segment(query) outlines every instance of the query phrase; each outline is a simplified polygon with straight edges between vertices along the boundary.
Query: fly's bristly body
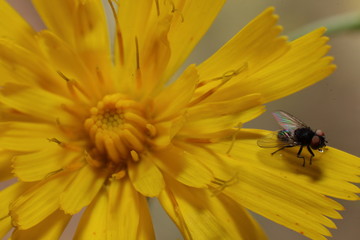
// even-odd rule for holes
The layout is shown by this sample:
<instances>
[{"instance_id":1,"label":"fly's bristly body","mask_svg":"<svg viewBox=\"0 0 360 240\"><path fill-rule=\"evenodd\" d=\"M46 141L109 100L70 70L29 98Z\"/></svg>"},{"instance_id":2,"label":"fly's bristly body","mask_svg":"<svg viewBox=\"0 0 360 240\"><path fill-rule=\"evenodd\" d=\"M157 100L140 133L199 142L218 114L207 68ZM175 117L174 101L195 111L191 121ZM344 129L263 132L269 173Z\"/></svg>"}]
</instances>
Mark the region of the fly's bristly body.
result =
<instances>
[{"instance_id":1,"label":"fly's bristly body","mask_svg":"<svg viewBox=\"0 0 360 240\"><path fill-rule=\"evenodd\" d=\"M311 155L310 160L310 164L312 164L312 159L315 155L312 150L317 150L322 151L322 148L326 146L327 141L325 139L325 135L323 131L319 129L314 131L311 128L295 117L288 113L283 111L277 111L272 113L277 122L282 128L282 130L276 132L270 136L263 138L258 140L258 146L265 148L271 148L278 147L278 149L272 153L272 155L286 148L300 146L297 157L303 159L303 166L305 166L305 157L300 154L305 146Z\"/></svg>"}]
</instances>

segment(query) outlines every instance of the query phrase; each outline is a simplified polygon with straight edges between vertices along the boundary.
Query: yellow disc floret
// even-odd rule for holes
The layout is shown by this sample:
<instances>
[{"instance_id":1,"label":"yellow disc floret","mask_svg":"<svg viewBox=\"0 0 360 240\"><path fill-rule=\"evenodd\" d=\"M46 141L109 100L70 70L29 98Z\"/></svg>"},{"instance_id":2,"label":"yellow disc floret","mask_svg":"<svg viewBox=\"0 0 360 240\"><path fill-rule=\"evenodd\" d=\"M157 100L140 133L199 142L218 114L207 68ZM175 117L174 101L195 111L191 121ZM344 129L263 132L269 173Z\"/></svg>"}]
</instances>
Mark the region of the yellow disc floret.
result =
<instances>
[{"instance_id":1,"label":"yellow disc floret","mask_svg":"<svg viewBox=\"0 0 360 240\"><path fill-rule=\"evenodd\" d=\"M122 94L113 94L105 96L102 100L98 102L96 106L90 109L90 115L86 120L84 126L89 135L91 141L90 148L91 157L104 163L111 163L111 165L117 164L124 165L129 158L135 161L139 161L139 153L143 151L145 147L149 124L145 118L143 106L139 103Z\"/></svg>"}]
</instances>

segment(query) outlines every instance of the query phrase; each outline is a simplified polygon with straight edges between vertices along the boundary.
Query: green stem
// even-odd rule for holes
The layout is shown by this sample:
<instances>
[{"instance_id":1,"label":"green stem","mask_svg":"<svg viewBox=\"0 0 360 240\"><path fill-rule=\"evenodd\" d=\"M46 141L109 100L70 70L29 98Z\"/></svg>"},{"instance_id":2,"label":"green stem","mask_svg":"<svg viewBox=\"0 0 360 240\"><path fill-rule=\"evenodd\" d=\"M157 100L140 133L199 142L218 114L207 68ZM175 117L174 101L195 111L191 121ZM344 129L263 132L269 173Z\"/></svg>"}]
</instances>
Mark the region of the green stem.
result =
<instances>
[{"instance_id":1,"label":"green stem","mask_svg":"<svg viewBox=\"0 0 360 240\"><path fill-rule=\"evenodd\" d=\"M322 19L304 26L288 34L289 38L290 39L294 39L299 37L315 29L323 26L327 28L326 36L327 35L328 36L338 34L343 32L348 31L360 30L360 12L353 12L351 13L340 14L338 15L332 16L328 18Z\"/></svg>"}]
</instances>

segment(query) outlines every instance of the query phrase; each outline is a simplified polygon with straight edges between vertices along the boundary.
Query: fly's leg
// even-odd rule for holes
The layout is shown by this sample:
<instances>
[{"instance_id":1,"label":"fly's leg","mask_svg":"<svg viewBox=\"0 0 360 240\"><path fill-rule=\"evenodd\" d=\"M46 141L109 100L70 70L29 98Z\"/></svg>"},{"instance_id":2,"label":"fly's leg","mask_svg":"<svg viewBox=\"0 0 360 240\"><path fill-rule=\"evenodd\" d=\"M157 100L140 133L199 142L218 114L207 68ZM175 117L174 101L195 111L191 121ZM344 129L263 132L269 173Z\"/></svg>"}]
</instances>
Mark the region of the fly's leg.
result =
<instances>
[{"instance_id":1,"label":"fly's leg","mask_svg":"<svg viewBox=\"0 0 360 240\"><path fill-rule=\"evenodd\" d=\"M305 167L305 157L300 155L302 151L303 147L303 145L301 145L299 151L298 150L297 156L298 158L302 158L303 160L303 165L301 166Z\"/></svg>"},{"instance_id":2,"label":"fly's leg","mask_svg":"<svg viewBox=\"0 0 360 240\"><path fill-rule=\"evenodd\" d=\"M279 151L283 150L285 148L289 148L295 146L293 145L288 145L284 146L278 149L272 153L270 154L273 155Z\"/></svg>"},{"instance_id":3,"label":"fly's leg","mask_svg":"<svg viewBox=\"0 0 360 240\"><path fill-rule=\"evenodd\" d=\"M307 148L311 155L310 160L310 166L312 163L312 158L315 156L309 145L308 144Z\"/></svg>"}]
</instances>

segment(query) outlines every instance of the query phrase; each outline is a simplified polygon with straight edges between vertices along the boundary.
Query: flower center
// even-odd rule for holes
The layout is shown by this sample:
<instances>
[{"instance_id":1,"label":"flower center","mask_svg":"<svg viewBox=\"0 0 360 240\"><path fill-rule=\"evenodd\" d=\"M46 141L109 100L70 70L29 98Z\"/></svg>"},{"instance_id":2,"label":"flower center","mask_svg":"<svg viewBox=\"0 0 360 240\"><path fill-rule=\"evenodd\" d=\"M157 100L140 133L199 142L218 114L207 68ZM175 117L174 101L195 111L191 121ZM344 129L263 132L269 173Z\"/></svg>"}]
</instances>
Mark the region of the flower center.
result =
<instances>
[{"instance_id":1,"label":"flower center","mask_svg":"<svg viewBox=\"0 0 360 240\"><path fill-rule=\"evenodd\" d=\"M109 164L112 166L121 164L121 166L126 165L126 160L131 159L138 162L139 158L139 153L143 151L145 147L148 133L147 129L151 128L152 125L148 123L144 115L144 110L141 104L121 94L106 95L102 100L98 102L96 107L91 108L90 113L90 117L86 119L84 126L88 133L91 140L90 154L92 158L98 162Z\"/></svg>"}]
</instances>

